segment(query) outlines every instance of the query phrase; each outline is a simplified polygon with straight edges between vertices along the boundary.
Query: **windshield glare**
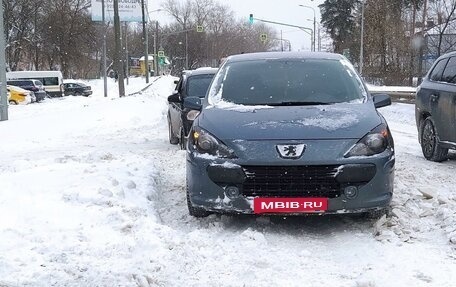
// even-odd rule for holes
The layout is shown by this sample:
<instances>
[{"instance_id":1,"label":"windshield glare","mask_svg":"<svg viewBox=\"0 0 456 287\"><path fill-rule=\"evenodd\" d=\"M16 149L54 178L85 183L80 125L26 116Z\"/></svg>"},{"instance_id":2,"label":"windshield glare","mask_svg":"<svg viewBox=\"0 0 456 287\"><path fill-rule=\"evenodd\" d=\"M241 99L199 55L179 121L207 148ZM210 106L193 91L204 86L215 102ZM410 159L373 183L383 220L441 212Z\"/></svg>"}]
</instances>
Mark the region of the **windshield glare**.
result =
<instances>
[{"instance_id":1,"label":"windshield glare","mask_svg":"<svg viewBox=\"0 0 456 287\"><path fill-rule=\"evenodd\" d=\"M192 97L197 97L201 98L205 97L208 88L211 82L214 75L213 74L209 74L207 75L193 76L188 79L187 84L188 85L187 96Z\"/></svg>"},{"instance_id":2,"label":"windshield glare","mask_svg":"<svg viewBox=\"0 0 456 287\"><path fill-rule=\"evenodd\" d=\"M350 66L338 60L322 59L265 59L248 61L228 63L222 67L211 87L209 95L209 103L214 104L221 100L237 104L250 105L265 105L314 104L326 104L339 103L364 100L366 92L360 79Z\"/></svg>"}]
</instances>

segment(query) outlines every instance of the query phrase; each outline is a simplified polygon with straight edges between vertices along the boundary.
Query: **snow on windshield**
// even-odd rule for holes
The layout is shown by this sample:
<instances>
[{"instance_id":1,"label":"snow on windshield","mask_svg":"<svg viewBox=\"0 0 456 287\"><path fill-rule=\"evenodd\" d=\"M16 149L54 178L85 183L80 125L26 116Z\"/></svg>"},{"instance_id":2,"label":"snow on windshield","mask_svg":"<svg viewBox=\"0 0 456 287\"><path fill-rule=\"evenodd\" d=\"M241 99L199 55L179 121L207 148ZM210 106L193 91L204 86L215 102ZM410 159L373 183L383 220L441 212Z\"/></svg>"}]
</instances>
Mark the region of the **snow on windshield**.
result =
<instances>
[{"instance_id":1,"label":"snow on windshield","mask_svg":"<svg viewBox=\"0 0 456 287\"><path fill-rule=\"evenodd\" d=\"M325 59L262 59L250 61L227 62L219 72L210 89L209 96L209 104L214 105L221 101L225 101L239 105L270 105L274 106L291 104L310 103L320 104L344 103L365 98L366 92L359 78L348 66L340 61Z\"/></svg>"}]
</instances>

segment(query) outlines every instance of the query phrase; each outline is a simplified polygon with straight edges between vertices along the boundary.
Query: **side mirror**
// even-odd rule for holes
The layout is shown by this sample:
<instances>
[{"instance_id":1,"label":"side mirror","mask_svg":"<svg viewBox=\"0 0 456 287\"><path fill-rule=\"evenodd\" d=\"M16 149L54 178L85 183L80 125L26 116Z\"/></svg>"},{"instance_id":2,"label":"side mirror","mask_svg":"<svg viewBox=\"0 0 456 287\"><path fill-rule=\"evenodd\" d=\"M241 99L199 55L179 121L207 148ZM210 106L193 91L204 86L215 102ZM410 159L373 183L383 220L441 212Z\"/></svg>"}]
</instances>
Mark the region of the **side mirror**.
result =
<instances>
[{"instance_id":1,"label":"side mirror","mask_svg":"<svg viewBox=\"0 0 456 287\"><path fill-rule=\"evenodd\" d=\"M375 108L380 108L391 105L391 99L389 95L385 94L377 94L373 96L373 99Z\"/></svg>"},{"instance_id":2,"label":"side mirror","mask_svg":"<svg viewBox=\"0 0 456 287\"><path fill-rule=\"evenodd\" d=\"M196 110L200 111L202 108L202 106L201 99L197 97L187 97L189 98L185 98L183 102L183 107L190 110Z\"/></svg>"},{"instance_id":3,"label":"side mirror","mask_svg":"<svg viewBox=\"0 0 456 287\"><path fill-rule=\"evenodd\" d=\"M172 95L168 97L168 102L171 103L181 103L182 101L179 93L176 93L172 94Z\"/></svg>"},{"instance_id":4,"label":"side mirror","mask_svg":"<svg viewBox=\"0 0 456 287\"><path fill-rule=\"evenodd\" d=\"M179 80L174 80L174 84L176 84L176 86L179 82Z\"/></svg>"}]
</instances>

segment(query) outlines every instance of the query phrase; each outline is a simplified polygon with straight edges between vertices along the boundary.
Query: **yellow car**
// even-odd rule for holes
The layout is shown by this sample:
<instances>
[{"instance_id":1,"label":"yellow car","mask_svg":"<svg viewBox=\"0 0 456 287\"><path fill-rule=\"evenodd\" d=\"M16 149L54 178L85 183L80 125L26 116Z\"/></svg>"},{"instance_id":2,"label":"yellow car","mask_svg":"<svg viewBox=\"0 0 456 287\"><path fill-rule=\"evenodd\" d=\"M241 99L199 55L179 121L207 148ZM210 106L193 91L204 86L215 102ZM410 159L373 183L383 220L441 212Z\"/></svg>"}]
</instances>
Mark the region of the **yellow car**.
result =
<instances>
[{"instance_id":1,"label":"yellow car","mask_svg":"<svg viewBox=\"0 0 456 287\"><path fill-rule=\"evenodd\" d=\"M23 105L31 103L32 99L31 94L31 92L21 88L14 86L7 85L7 90L9 93L8 101L10 105L16 105L20 104Z\"/></svg>"}]
</instances>

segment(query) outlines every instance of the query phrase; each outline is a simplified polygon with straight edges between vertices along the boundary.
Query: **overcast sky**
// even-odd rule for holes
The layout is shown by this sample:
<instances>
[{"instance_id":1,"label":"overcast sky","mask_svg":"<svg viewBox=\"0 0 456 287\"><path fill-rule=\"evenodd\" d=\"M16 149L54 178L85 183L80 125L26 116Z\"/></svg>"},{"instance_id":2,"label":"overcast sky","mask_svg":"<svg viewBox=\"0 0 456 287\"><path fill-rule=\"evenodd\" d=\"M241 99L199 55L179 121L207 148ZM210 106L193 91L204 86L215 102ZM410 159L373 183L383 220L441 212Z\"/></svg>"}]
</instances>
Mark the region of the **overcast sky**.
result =
<instances>
[{"instance_id":1,"label":"overcast sky","mask_svg":"<svg viewBox=\"0 0 456 287\"><path fill-rule=\"evenodd\" d=\"M257 0L218 0L219 2L229 6L235 13L238 18L242 18L248 21L249 14L252 13L255 18L290 24L292 25L308 27L313 29L313 11L309 8L299 7L300 4L314 7L316 13L317 25L320 21L320 13L318 5L324 2L324 0ZM292 50L310 50L311 44L311 36L297 28L268 24L275 28L279 33L282 29L283 38L291 41ZM149 11L159 9L163 0L149 0ZM159 12L157 13L152 13L151 18L155 15L160 22L166 21L166 12Z\"/></svg>"}]
</instances>

